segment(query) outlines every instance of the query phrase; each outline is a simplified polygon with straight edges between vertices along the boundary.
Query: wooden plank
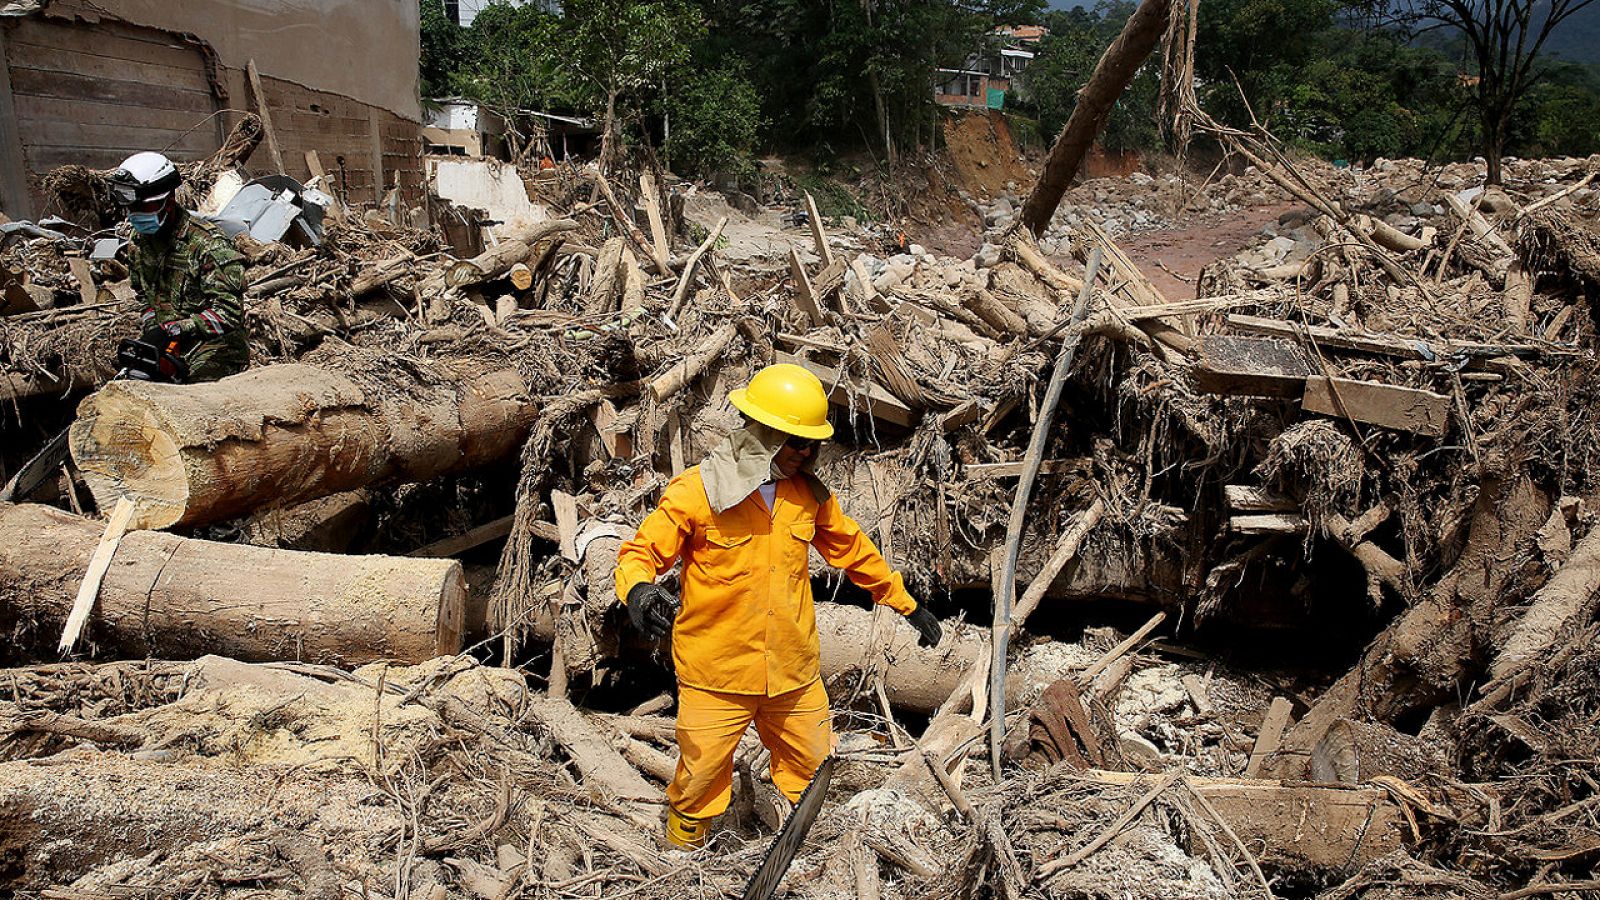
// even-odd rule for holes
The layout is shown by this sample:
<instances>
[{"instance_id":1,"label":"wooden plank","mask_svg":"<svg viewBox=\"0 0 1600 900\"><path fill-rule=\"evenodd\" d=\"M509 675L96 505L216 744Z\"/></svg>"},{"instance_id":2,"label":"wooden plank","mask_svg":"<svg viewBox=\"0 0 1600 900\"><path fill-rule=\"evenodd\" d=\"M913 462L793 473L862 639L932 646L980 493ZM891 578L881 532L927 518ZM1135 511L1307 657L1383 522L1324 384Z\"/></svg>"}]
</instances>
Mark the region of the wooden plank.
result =
<instances>
[{"instance_id":1,"label":"wooden plank","mask_svg":"<svg viewBox=\"0 0 1600 900\"><path fill-rule=\"evenodd\" d=\"M829 391L830 404L848 411L852 405L852 393L856 394L856 409L864 409L876 418L894 424L910 428L918 421L919 415L877 383L869 381L864 385L855 379L847 378L834 368L780 351L775 354L775 362L796 364L808 369L820 379Z\"/></svg>"},{"instance_id":2,"label":"wooden plank","mask_svg":"<svg viewBox=\"0 0 1600 900\"><path fill-rule=\"evenodd\" d=\"M1024 461L971 464L961 469L968 479L995 479L1019 477L1024 467ZM1083 469L1083 461L1079 459L1058 459L1041 461L1038 474L1061 474Z\"/></svg>"},{"instance_id":3,"label":"wooden plank","mask_svg":"<svg viewBox=\"0 0 1600 900\"><path fill-rule=\"evenodd\" d=\"M1447 429L1451 400L1448 396L1420 390L1377 383L1319 376L1307 379L1301 406L1306 411L1351 419L1381 427L1434 437L1442 436Z\"/></svg>"},{"instance_id":4,"label":"wooden plank","mask_svg":"<svg viewBox=\"0 0 1600 900\"><path fill-rule=\"evenodd\" d=\"M14 93L71 100L82 100L160 109L185 110L208 114L214 111L214 101L210 94L191 90L110 79L98 79L72 74L63 74L21 69L12 71L12 85Z\"/></svg>"},{"instance_id":5,"label":"wooden plank","mask_svg":"<svg viewBox=\"0 0 1600 900\"><path fill-rule=\"evenodd\" d=\"M619 799L642 801L660 801L660 790L646 781L590 720L564 699L541 696L529 698L526 707L528 713L548 730L555 741L562 746L587 783L600 787L605 793Z\"/></svg>"},{"instance_id":6,"label":"wooden plank","mask_svg":"<svg viewBox=\"0 0 1600 900\"><path fill-rule=\"evenodd\" d=\"M1235 533L1250 535L1295 534L1303 533L1308 526L1306 520L1298 513L1270 513L1266 514L1232 516L1228 521L1228 530Z\"/></svg>"},{"instance_id":7,"label":"wooden plank","mask_svg":"<svg viewBox=\"0 0 1600 900\"><path fill-rule=\"evenodd\" d=\"M806 191L805 196L805 205L816 251L825 268L831 266L836 260L829 245L822 222L812 195Z\"/></svg>"},{"instance_id":8,"label":"wooden plank","mask_svg":"<svg viewBox=\"0 0 1600 900\"><path fill-rule=\"evenodd\" d=\"M105 575L136 510L136 505L132 499L124 496L118 499L111 513L104 533L92 555L58 645L58 651L64 655L71 653L92 611Z\"/></svg>"},{"instance_id":9,"label":"wooden plank","mask_svg":"<svg viewBox=\"0 0 1600 900\"><path fill-rule=\"evenodd\" d=\"M1245 513L1271 513L1298 512L1301 506L1293 499L1256 486L1242 485L1224 485L1223 490L1225 503L1230 511Z\"/></svg>"},{"instance_id":10,"label":"wooden plank","mask_svg":"<svg viewBox=\"0 0 1600 900\"><path fill-rule=\"evenodd\" d=\"M1227 314L1224 321L1230 328L1240 332L1300 340L1309 339L1321 347L1386 356L1400 359L1425 360L1429 357L1414 339L1357 333L1348 330L1238 314ZM1561 355L1561 352L1527 344L1494 344L1478 342L1429 341L1426 346L1435 356L1444 357L1462 353L1474 356L1504 356L1535 357L1543 355Z\"/></svg>"},{"instance_id":11,"label":"wooden plank","mask_svg":"<svg viewBox=\"0 0 1600 900\"><path fill-rule=\"evenodd\" d=\"M262 82L254 58L247 60L247 75L255 99L256 111L262 122L262 126L272 162L277 174L285 174L286 170L271 119L270 107L262 86Z\"/></svg>"},{"instance_id":12,"label":"wooden plank","mask_svg":"<svg viewBox=\"0 0 1600 900\"><path fill-rule=\"evenodd\" d=\"M1203 392L1217 395L1294 398L1303 395L1305 381L1314 371L1298 346L1283 340L1229 335L1209 334L1201 338L1199 344L1200 363L1191 370L1197 388Z\"/></svg>"},{"instance_id":13,"label":"wooden plank","mask_svg":"<svg viewBox=\"0 0 1600 900\"><path fill-rule=\"evenodd\" d=\"M28 189L20 128L15 126L18 121L8 60L9 48L8 30L0 27L0 122L13 123L12 127L0 129L0 206L12 219L29 220L35 218L32 206L32 198Z\"/></svg>"},{"instance_id":14,"label":"wooden plank","mask_svg":"<svg viewBox=\"0 0 1600 900\"><path fill-rule=\"evenodd\" d=\"M570 562L579 562L576 551L577 519L576 498L571 494L558 490L551 490L550 501L555 516L558 533L557 540L560 554Z\"/></svg>"},{"instance_id":15,"label":"wooden plank","mask_svg":"<svg viewBox=\"0 0 1600 900\"><path fill-rule=\"evenodd\" d=\"M825 317L815 298L812 285L797 251L791 246L789 253L790 268L795 290L793 295L797 305L809 318L814 326L821 326L825 324Z\"/></svg>"},{"instance_id":16,"label":"wooden plank","mask_svg":"<svg viewBox=\"0 0 1600 900\"><path fill-rule=\"evenodd\" d=\"M85 305L92 305L98 301L98 293L94 278L91 264L88 260L80 257L68 258L69 269L78 285L81 303Z\"/></svg>"},{"instance_id":17,"label":"wooden plank","mask_svg":"<svg viewBox=\"0 0 1600 900\"><path fill-rule=\"evenodd\" d=\"M1290 723L1292 705L1288 699L1280 696L1273 698L1267 711L1246 768L1245 775L1248 779L1258 777L1267 759L1278 750L1284 733Z\"/></svg>"},{"instance_id":18,"label":"wooden plank","mask_svg":"<svg viewBox=\"0 0 1600 900\"><path fill-rule=\"evenodd\" d=\"M948 433L978 420L983 415L983 406L975 399L963 402L945 413L941 418L941 427L944 432Z\"/></svg>"},{"instance_id":19,"label":"wooden plank","mask_svg":"<svg viewBox=\"0 0 1600 900\"><path fill-rule=\"evenodd\" d=\"M640 174L641 195L645 204L648 223L651 229L652 245L652 256L664 271L671 271L667 263L670 256L670 246L665 229L656 181L649 171ZM720 233L720 227L716 230Z\"/></svg>"},{"instance_id":20,"label":"wooden plank","mask_svg":"<svg viewBox=\"0 0 1600 900\"><path fill-rule=\"evenodd\" d=\"M412 557L441 558L452 557L509 534L514 522L514 515L508 515L476 527L462 534L431 543L408 553Z\"/></svg>"}]
</instances>

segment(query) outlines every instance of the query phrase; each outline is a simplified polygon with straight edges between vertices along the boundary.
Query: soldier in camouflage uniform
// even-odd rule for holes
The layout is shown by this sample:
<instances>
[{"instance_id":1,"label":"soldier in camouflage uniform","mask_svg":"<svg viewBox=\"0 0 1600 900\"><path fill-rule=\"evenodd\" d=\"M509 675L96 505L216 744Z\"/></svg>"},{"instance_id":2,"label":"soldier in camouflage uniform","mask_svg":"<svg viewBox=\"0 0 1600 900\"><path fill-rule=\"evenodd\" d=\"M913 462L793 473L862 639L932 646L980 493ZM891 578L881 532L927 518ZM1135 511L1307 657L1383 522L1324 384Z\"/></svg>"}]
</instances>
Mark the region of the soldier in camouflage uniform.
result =
<instances>
[{"instance_id":1,"label":"soldier in camouflage uniform","mask_svg":"<svg viewBox=\"0 0 1600 900\"><path fill-rule=\"evenodd\" d=\"M131 269L131 285L146 305L141 317L147 343L164 345L175 339L189 367L188 381L211 381L243 370L250 360L242 305L246 282L242 257L219 228L192 216L177 204L174 193L179 181L176 168L160 154L142 153L129 158L112 176L112 183L127 208L135 231Z\"/></svg>"}]
</instances>

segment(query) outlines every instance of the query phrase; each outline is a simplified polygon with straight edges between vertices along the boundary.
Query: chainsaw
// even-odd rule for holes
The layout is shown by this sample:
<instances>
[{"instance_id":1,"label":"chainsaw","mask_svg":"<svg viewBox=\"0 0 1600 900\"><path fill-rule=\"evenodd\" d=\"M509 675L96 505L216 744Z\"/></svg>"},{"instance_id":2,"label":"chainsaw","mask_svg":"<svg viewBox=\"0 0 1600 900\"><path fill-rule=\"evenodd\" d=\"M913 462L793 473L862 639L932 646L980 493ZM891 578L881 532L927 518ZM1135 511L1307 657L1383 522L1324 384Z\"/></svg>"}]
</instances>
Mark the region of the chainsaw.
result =
<instances>
[{"instance_id":1,"label":"chainsaw","mask_svg":"<svg viewBox=\"0 0 1600 900\"><path fill-rule=\"evenodd\" d=\"M124 379L180 384L186 382L190 368L179 351L179 341L175 338L162 346L138 339L126 339L120 342L117 352L118 370L111 380ZM14 502L26 500L67 460L69 427L58 434L22 466L0 491L0 502Z\"/></svg>"},{"instance_id":2,"label":"chainsaw","mask_svg":"<svg viewBox=\"0 0 1600 900\"><path fill-rule=\"evenodd\" d=\"M818 768L773 842L760 866L750 880L743 895L744 900L771 900L819 813L827 792L835 763L834 757L830 754Z\"/></svg>"}]
</instances>

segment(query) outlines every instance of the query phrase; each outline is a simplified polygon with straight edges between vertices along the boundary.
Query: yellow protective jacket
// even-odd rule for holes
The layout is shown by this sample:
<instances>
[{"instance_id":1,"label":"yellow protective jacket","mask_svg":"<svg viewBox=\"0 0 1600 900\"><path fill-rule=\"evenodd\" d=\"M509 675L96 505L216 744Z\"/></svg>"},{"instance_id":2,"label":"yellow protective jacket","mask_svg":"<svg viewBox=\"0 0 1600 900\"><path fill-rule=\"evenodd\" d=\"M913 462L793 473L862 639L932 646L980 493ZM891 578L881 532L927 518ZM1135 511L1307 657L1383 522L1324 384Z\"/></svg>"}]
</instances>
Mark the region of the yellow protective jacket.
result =
<instances>
[{"instance_id":1,"label":"yellow protective jacket","mask_svg":"<svg viewBox=\"0 0 1600 900\"><path fill-rule=\"evenodd\" d=\"M722 514L712 512L697 465L671 480L657 508L645 518L635 537L620 546L615 588L622 601L637 584L651 582L683 558L682 605L673 630L673 656L678 679L689 686L719 692L775 696L809 685L820 677L820 654L808 565L808 547L815 547L825 562L844 570L853 582L871 593L874 600L906 616L918 605L859 525L842 511L835 497L821 504L801 477L778 482L774 510L770 513L756 491Z\"/></svg>"}]
</instances>

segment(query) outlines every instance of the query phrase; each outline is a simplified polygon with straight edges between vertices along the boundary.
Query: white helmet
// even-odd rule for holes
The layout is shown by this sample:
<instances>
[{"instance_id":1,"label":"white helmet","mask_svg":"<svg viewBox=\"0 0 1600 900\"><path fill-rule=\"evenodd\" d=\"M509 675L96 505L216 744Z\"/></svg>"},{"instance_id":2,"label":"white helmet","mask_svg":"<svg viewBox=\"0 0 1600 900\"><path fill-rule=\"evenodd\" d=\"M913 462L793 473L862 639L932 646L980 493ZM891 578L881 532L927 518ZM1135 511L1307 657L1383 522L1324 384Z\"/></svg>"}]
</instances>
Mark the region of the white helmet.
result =
<instances>
[{"instance_id":1,"label":"white helmet","mask_svg":"<svg viewBox=\"0 0 1600 900\"><path fill-rule=\"evenodd\" d=\"M181 182L181 176L175 165L166 157L159 153L146 151L135 154L124 161L110 176L112 190L119 202L126 206L136 203L164 199L174 191Z\"/></svg>"}]
</instances>

